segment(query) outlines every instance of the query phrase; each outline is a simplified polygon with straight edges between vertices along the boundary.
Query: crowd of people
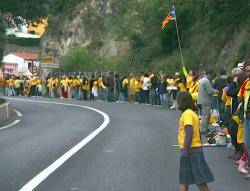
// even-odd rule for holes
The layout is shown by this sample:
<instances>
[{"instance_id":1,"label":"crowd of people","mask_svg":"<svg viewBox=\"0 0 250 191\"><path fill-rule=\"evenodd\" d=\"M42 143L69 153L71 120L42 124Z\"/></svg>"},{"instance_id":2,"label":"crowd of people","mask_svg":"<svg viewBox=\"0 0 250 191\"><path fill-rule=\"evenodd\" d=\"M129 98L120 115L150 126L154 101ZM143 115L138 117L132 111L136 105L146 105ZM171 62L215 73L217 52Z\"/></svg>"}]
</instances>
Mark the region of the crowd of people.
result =
<instances>
[{"instance_id":1,"label":"crowd of people","mask_svg":"<svg viewBox=\"0 0 250 191\"><path fill-rule=\"evenodd\" d=\"M218 77L213 70L207 70L203 71L199 74L192 70L189 71L183 70L182 74L177 72L173 75L164 74L163 72L156 72L150 71L146 73L142 72L138 75L131 73L127 76L121 76L115 73L111 72L104 75L99 74L88 76L67 75L59 76L60 75L49 76L43 79L37 76L29 77L10 77L0 79L0 86L2 94L9 96L42 96L55 98L68 99L88 100L93 101L99 100L113 102L119 102L123 103L130 102L158 105L165 109L177 109L177 95L181 92L189 92L195 104L198 108L198 112L201 122L200 127L201 133L208 136L211 134L209 125L214 117L214 110L218 113L214 123L218 123L221 129L225 129L231 137L231 141L235 149L235 154L229 157L239 166L238 172L246 174L246 178L250 179L250 172L247 164L250 164L250 159L248 155L250 151L250 90L250 63L249 60L239 64L228 75L224 69L220 70Z\"/></svg>"},{"instance_id":2,"label":"crowd of people","mask_svg":"<svg viewBox=\"0 0 250 191\"><path fill-rule=\"evenodd\" d=\"M113 102L130 102L143 103L162 106L164 108L176 108L176 96L178 91L186 91L186 78L178 73L174 75L166 75L162 73L158 74L151 71L147 73L142 72L137 76L132 73L128 76L121 77L117 74L111 73L104 75L92 75L92 77L71 75L57 76L57 75L48 77L44 79L37 76L29 77L31 78L23 77L14 77L10 76L4 79L0 79L0 85L2 88L2 93L8 96L17 96L21 95L26 96L43 96L55 98L71 99L88 100L93 101L97 100ZM170 107L171 102L172 106ZM191 70L190 74L192 74Z\"/></svg>"}]
</instances>

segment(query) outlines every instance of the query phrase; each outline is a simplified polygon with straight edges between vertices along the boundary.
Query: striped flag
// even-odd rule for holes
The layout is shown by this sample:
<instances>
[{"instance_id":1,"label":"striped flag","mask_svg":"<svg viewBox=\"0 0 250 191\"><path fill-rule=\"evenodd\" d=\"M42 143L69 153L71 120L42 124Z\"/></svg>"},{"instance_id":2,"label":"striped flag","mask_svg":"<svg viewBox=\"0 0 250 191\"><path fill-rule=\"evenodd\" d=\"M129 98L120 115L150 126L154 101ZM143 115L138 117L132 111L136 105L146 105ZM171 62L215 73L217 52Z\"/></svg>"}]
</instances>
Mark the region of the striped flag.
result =
<instances>
[{"instance_id":1,"label":"striped flag","mask_svg":"<svg viewBox=\"0 0 250 191\"><path fill-rule=\"evenodd\" d=\"M174 5L173 5L170 10L169 14L167 16L163 21L162 24L162 29L172 20L176 20L175 9L174 10Z\"/></svg>"}]
</instances>

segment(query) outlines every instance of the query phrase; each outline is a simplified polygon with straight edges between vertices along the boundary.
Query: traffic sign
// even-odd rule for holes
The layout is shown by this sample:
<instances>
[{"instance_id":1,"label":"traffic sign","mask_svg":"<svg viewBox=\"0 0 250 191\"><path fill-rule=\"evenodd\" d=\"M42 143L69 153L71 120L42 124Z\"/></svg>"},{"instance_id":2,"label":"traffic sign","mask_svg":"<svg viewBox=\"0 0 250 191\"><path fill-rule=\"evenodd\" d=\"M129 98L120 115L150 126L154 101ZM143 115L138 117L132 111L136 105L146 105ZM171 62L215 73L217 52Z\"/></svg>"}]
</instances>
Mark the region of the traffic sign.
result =
<instances>
[{"instance_id":1,"label":"traffic sign","mask_svg":"<svg viewBox=\"0 0 250 191\"><path fill-rule=\"evenodd\" d=\"M59 68L59 63L53 63L45 62L41 62L40 65L42 68Z\"/></svg>"},{"instance_id":2,"label":"traffic sign","mask_svg":"<svg viewBox=\"0 0 250 191\"><path fill-rule=\"evenodd\" d=\"M33 66L28 67L29 71L33 74L35 74L36 73L38 68L37 67L33 65Z\"/></svg>"}]
</instances>

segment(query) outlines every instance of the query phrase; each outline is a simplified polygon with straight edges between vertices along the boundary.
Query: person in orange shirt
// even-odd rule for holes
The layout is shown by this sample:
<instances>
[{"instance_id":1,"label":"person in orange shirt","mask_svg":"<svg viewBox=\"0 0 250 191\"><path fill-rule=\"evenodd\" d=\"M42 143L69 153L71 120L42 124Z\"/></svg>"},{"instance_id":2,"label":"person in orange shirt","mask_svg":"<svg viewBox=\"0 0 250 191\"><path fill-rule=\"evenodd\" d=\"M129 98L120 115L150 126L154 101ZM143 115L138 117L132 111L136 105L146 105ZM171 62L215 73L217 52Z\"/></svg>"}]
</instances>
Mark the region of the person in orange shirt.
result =
<instances>
[{"instance_id":1,"label":"person in orange shirt","mask_svg":"<svg viewBox=\"0 0 250 191\"><path fill-rule=\"evenodd\" d=\"M14 81L12 76L8 78L10 79L7 80L7 92L8 94L6 95L11 96L15 96L14 85Z\"/></svg>"}]
</instances>

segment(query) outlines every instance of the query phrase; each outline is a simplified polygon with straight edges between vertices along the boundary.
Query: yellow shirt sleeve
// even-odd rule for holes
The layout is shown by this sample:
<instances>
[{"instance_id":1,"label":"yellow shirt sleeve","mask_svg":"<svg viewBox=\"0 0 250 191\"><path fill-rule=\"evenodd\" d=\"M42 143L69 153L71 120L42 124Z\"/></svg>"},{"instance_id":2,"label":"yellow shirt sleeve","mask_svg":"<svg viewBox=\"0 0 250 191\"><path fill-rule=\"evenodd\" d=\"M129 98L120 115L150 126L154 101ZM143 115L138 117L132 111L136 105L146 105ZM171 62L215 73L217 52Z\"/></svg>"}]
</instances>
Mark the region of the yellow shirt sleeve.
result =
<instances>
[{"instance_id":1,"label":"yellow shirt sleeve","mask_svg":"<svg viewBox=\"0 0 250 191\"><path fill-rule=\"evenodd\" d=\"M191 125L193 128L193 136L191 144L191 147L197 147L201 146L201 143L199 129L199 120L197 114L196 114L190 109L189 109L184 112L183 112L181 117L179 126L178 139L179 147L182 148L184 147L185 137L185 126L187 125Z\"/></svg>"},{"instance_id":2,"label":"yellow shirt sleeve","mask_svg":"<svg viewBox=\"0 0 250 191\"><path fill-rule=\"evenodd\" d=\"M185 125L189 125L193 126L193 122L194 124L192 114L191 115L190 111L187 111L183 113L182 119L183 127L187 126Z\"/></svg>"}]
</instances>

